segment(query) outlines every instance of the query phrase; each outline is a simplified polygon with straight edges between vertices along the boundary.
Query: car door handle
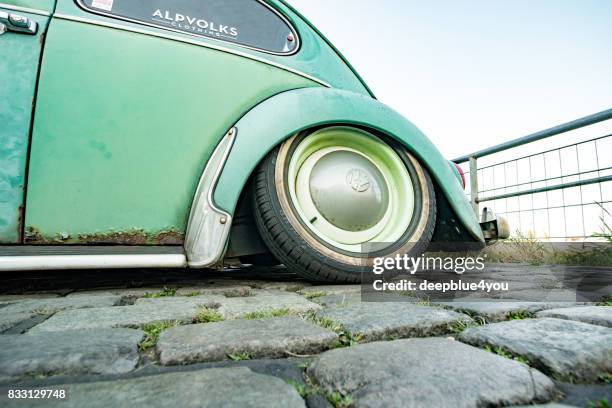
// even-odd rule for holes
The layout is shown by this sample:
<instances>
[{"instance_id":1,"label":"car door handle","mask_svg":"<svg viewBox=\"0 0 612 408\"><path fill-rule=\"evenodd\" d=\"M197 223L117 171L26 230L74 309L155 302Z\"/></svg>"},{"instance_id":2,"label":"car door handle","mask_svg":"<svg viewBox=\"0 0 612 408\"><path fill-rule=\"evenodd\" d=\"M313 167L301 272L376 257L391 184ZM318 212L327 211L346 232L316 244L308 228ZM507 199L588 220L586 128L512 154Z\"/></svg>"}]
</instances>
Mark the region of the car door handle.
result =
<instances>
[{"instance_id":1,"label":"car door handle","mask_svg":"<svg viewBox=\"0 0 612 408\"><path fill-rule=\"evenodd\" d=\"M38 26L38 24L27 17L16 14L9 13L4 11L0 11L0 35L8 31L19 33L28 34L36 34Z\"/></svg>"}]
</instances>

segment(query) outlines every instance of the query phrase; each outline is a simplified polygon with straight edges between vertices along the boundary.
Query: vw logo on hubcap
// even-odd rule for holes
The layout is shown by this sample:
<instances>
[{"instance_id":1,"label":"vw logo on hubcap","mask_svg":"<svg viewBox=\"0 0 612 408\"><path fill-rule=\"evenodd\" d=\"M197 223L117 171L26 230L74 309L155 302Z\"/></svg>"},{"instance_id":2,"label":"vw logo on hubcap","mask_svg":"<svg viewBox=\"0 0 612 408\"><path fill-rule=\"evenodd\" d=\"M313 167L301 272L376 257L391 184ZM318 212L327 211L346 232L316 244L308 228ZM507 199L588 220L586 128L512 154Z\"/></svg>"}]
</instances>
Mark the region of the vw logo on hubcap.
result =
<instances>
[{"instance_id":1,"label":"vw logo on hubcap","mask_svg":"<svg viewBox=\"0 0 612 408\"><path fill-rule=\"evenodd\" d=\"M354 191L360 192L364 192L368 190L370 186L370 180L367 173L359 169L352 169L347 173L346 180L351 187Z\"/></svg>"},{"instance_id":2,"label":"vw logo on hubcap","mask_svg":"<svg viewBox=\"0 0 612 408\"><path fill-rule=\"evenodd\" d=\"M374 226L382 220L389 206L388 188L383 175L371 161L362 155L351 151L339 150L324 154L312 167L309 178L309 188L310 198L316 209L327 222L340 229L351 232L364 231ZM304 164L301 171L308 169Z\"/></svg>"}]
</instances>

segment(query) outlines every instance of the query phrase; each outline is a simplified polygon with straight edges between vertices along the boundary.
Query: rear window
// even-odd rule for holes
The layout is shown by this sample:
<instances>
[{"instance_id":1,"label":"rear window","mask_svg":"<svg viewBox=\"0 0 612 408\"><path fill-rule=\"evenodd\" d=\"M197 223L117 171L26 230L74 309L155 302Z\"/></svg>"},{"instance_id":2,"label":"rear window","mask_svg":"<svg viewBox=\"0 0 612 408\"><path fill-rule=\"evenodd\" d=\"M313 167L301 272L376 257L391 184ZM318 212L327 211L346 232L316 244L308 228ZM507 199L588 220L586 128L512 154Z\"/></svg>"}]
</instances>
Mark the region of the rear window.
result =
<instances>
[{"instance_id":1,"label":"rear window","mask_svg":"<svg viewBox=\"0 0 612 408\"><path fill-rule=\"evenodd\" d=\"M269 6L257 0L164 0L75 0L87 11L175 31L234 43L254 49L276 54L291 54L298 49L298 38L296 32L285 18Z\"/></svg>"}]
</instances>

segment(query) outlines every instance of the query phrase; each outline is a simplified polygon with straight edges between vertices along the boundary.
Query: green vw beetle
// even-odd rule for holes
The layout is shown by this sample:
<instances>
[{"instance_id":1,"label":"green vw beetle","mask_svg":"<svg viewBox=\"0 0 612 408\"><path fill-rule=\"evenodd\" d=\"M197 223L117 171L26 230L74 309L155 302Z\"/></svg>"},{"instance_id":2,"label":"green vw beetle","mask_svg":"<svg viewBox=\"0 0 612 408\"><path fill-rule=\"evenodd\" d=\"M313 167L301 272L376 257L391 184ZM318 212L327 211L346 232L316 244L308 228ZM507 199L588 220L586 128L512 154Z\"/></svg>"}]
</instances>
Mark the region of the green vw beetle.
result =
<instances>
[{"instance_id":1,"label":"green vw beetle","mask_svg":"<svg viewBox=\"0 0 612 408\"><path fill-rule=\"evenodd\" d=\"M413 124L374 98L368 87L333 45L291 6L281 0L0 0L0 193L0 270L151 267L215 267L235 258L244 263L280 263L311 280L358 281L360 266L378 256L399 252L421 254L432 241L462 241L484 243L486 238L496 238L496 224L485 233L463 191L462 175ZM376 251L364 250L371 243L377 243Z\"/></svg>"}]
</instances>

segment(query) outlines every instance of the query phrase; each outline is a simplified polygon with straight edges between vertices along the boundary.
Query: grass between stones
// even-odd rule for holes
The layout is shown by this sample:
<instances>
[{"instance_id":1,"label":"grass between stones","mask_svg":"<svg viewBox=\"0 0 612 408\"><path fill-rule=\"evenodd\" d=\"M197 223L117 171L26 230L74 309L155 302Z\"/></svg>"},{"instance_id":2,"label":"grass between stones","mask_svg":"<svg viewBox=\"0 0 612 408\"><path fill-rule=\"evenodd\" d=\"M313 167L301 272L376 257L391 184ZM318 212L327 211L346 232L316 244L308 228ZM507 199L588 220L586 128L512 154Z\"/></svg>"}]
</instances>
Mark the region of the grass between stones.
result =
<instances>
[{"instance_id":1,"label":"grass between stones","mask_svg":"<svg viewBox=\"0 0 612 408\"><path fill-rule=\"evenodd\" d=\"M230 360L234 361L238 361L249 360L252 358L250 354L245 352L241 353L231 354L227 354L227 356Z\"/></svg>"},{"instance_id":2,"label":"grass between stones","mask_svg":"<svg viewBox=\"0 0 612 408\"><path fill-rule=\"evenodd\" d=\"M429 299L430 298L418 298L417 300L413 302L414 305L421 306L433 306ZM407 292L409 293L405 296L410 296L410 292Z\"/></svg>"},{"instance_id":3,"label":"grass between stones","mask_svg":"<svg viewBox=\"0 0 612 408\"><path fill-rule=\"evenodd\" d=\"M339 348L352 346L359 343L363 339L363 335L355 335L348 330L343 326L326 317L318 317L315 313L311 312L306 315L306 319L319 326L334 331L338 335L338 339L331 345L331 348Z\"/></svg>"},{"instance_id":4,"label":"grass between stones","mask_svg":"<svg viewBox=\"0 0 612 408\"><path fill-rule=\"evenodd\" d=\"M318 395L322 396L331 404L336 408L349 408L353 406L354 400L351 395L345 395L336 391L325 394L318 386L311 384L307 377L306 379L306 383L303 384L292 379L286 379L286 382L294 387L300 396L305 399L312 395Z\"/></svg>"},{"instance_id":5,"label":"grass between stones","mask_svg":"<svg viewBox=\"0 0 612 408\"><path fill-rule=\"evenodd\" d=\"M535 314L532 312L525 310L518 310L516 311L512 311L506 314L507 319L510 320L520 320L530 318L534 318Z\"/></svg>"},{"instance_id":6,"label":"grass between stones","mask_svg":"<svg viewBox=\"0 0 612 408\"><path fill-rule=\"evenodd\" d=\"M612 306L612 296L606 296L608 297L604 297L600 302L596 303L597 306Z\"/></svg>"},{"instance_id":7,"label":"grass between stones","mask_svg":"<svg viewBox=\"0 0 612 408\"><path fill-rule=\"evenodd\" d=\"M452 325L449 330L454 333L459 333L468 328L471 327L479 326L491 323L485 316L482 316L468 310L459 310L459 312L467 315L472 318L473 322L457 322ZM535 313L525 310L517 310L515 311L511 311L505 314L505 320L519 320L531 318L535 318Z\"/></svg>"},{"instance_id":8,"label":"grass between stones","mask_svg":"<svg viewBox=\"0 0 612 408\"><path fill-rule=\"evenodd\" d=\"M312 362L311 360L307 360L303 361L298 364L298 368L305 370L309 367Z\"/></svg>"},{"instance_id":9,"label":"grass between stones","mask_svg":"<svg viewBox=\"0 0 612 408\"><path fill-rule=\"evenodd\" d=\"M468 328L473 327L481 326L487 324L487 322L485 318L481 316L470 316L472 319L472 321L466 320L462 320L456 321L448 325L448 330L454 334L458 334L462 332Z\"/></svg>"},{"instance_id":10,"label":"grass between stones","mask_svg":"<svg viewBox=\"0 0 612 408\"><path fill-rule=\"evenodd\" d=\"M294 387L298 393L302 398L305 398L312 394L316 393L315 389L311 387L306 384L302 384L292 379L287 379L286 382Z\"/></svg>"},{"instance_id":11,"label":"grass between stones","mask_svg":"<svg viewBox=\"0 0 612 408\"><path fill-rule=\"evenodd\" d=\"M223 321L224 320L220 313L216 310L211 308L204 307L200 308L194 317L193 323L206 323Z\"/></svg>"},{"instance_id":12,"label":"grass between stones","mask_svg":"<svg viewBox=\"0 0 612 408\"><path fill-rule=\"evenodd\" d=\"M587 408L611 408L612 406L609 401L607 397L602 398L595 401L587 400Z\"/></svg>"},{"instance_id":13,"label":"grass between stones","mask_svg":"<svg viewBox=\"0 0 612 408\"><path fill-rule=\"evenodd\" d=\"M161 321L140 326L140 329L144 331L145 335L143 339L138 345L138 347L141 352L148 351L156 345L161 332L169 328L185 324L184 322L176 321ZM223 317L216 310L204 307L197 312L192 321L194 324L201 323L206 323L222 321Z\"/></svg>"},{"instance_id":14,"label":"grass between stones","mask_svg":"<svg viewBox=\"0 0 612 408\"><path fill-rule=\"evenodd\" d=\"M274 317L283 317L288 316L293 314L291 310L287 308L283 308L281 309L277 309L265 311L248 312L243 315L242 318L248 320L260 319Z\"/></svg>"},{"instance_id":15,"label":"grass between stones","mask_svg":"<svg viewBox=\"0 0 612 408\"><path fill-rule=\"evenodd\" d=\"M351 395L344 395L338 392L332 392L327 395L327 400L336 408L348 408L352 406L354 401Z\"/></svg>"},{"instance_id":16,"label":"grass between stones","mask_svg":"<svg viewBox=\"0 0 612 408\"><path fill-rule=\"evenodd\" d=\"M485 345L483 348L484 350L498 355L506 358L511 359L526 365L530 366L529 361L525 357L518 355L513 354L508 351L502 347L493 347L490 345Z\"/></svg>"},{"instance_id":17,"label":"grass between stones","mask_svg":"<svg viewBox=\"0 0 612 408\"><path fill-rule=\"evenodd\" d=\"M608 384L612 383L612 373L603 373L598 376L598 379L602 382Z\"/></svg>"},{"instance_id":18,"label":"grass between stones","mask_svg":"<svg viewBox=\"0 0 612 408\"><path fill-rule=\"evenodd\" d=\"M152 298L171 297L176 296L177 289L175 288L168 288L164 287L160 292L154 293L145 293L144 298Z\"/></svg>"},{"instance_id":19,"label":"grass between stones","mask_svg":"<svg viewBox=\"0 0 612 408\"><path fill-rule=\"evenodd\" d=\"M576 384L580 382L579 381L577 377L573 374L566 374L550 373L550 374L544 369L539 368L541 367L536 367L546 374L549 374L555 381L568 383L572 384Z\"/></svg>"},{"instance_id":20,"label":"grass between stones","mask_svg":"<svg viewBox=\"0 0 612 408\"><path fill-rule=\"evenodd\" d=\"M320 297L326 296L327 294L327 292L323 291L317 291L313 292L310 292L305 294L304 297L309 300Z\"/></svg>"},{"instance_id":21,"label":"grass between stones","mask_svg":"<svg viewBox=\"0 0 612 408\"><path fill-rule=\"evenodd\" d=\"M428 297L421 297L415 296L414 292L410 291L401 291L397 293L400 295L412 299L408 302L410 303L418 306L439 307L436 305L432 304L432 303Z\"/></svg>"},{"instance_id":22,"label":"grass between stones","mask_svg":"<svg viewBox=\"0 0 612 408\"><path fill-rule=\"evenodd\" d=\"M50 372L32 372L26 374L27 378L31 379L32 380L42 380L50 377L56 373Z\"/></svg>"},{"instance_id":23,"label":"grass between stones","mask_svg":"<svg viewBox=\"0 0 612 408\"><path fill-rule=\"evenodd\" d=\"M138 345L140 351L146 351L150 349L155 346L159 338L160 333L168 328L179 325L180 323L176 321L164 321L143 325L139 328L145 332L145 337Z\"/></svg>"},{"instance_id":24,"label":"grass between stones","mask_svg":"<svg viewBox=\"0 0 612 408\"><path fill-rule=\"evenodd\" d=\"M181 295L177 293L177 288L170 288L164 287L160 292L152 293L145 293L144 298L154 298L171 297L178 296L189 297L193 297L197 296L201 294L201 292L197 290ZM225 291L219 293L228 298L237 297L245 297L254 296L253 292L249 289L245 288L231 288Z\"/></svg>"},{"instance_id":25,"label":"grass between stones","mask_svg":"<svg viewBox=\"0 0 612 408\"><path fill-rule=\"evenodd\" d=\"M573 374L565 374L563 375L555 373L552 373L550 376L556 381L569 383L572 384L577 384L582 382ZM596 383L608 384L612 383L612 374L608 373L603 373L598 375ZM535 367L537 368L546 373L546 370L539 369L541 367ZM610 405L605 406L610 408Z\"/></svg>"}]
</instances>

